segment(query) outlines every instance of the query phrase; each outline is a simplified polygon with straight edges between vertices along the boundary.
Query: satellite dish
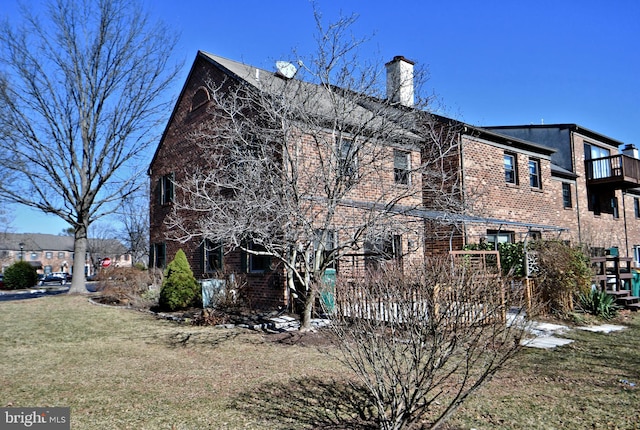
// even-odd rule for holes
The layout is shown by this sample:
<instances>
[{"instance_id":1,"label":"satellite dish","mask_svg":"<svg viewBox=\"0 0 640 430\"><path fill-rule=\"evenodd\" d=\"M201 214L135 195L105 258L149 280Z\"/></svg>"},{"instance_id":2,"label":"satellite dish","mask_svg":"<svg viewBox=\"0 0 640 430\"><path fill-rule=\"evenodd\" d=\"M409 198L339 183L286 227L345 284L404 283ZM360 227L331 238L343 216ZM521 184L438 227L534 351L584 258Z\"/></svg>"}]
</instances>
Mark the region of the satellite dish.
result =
<instances>
[{"instance_id":1,"label":"satellite dish","mask_svg":"<svg viewBox=\"0 0 640 430\"><path fill-rule=\"evenodd\" d=\"M297 69L292 63L284 61L277 61L276 64L277 72L275 72L285 78L290 79L294 77L297 71Z\"/></svg>"}]
</instances>

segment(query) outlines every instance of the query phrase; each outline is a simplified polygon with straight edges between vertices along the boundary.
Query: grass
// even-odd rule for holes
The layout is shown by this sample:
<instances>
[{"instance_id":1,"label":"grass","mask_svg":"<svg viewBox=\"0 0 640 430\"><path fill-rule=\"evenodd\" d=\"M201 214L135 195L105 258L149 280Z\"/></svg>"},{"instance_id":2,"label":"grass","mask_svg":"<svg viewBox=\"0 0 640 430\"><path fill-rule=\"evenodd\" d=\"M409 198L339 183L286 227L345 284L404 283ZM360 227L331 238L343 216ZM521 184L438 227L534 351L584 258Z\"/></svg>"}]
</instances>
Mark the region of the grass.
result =
<instances>
[{"instance_id":1,"label":"grass","mask_svg":"<svg viewBox=\"0 0 640 430\"><path fill-rule=\"evenodd\" d=\"M276 343L255 332L189 326L158 320L145 313L93 305L78 295L0 303L0 406L70 406L73 429L339 429L360 428L358 409L365 403L361 394L350 388L347 381L352 377L331 354L314 347ZM627 330L609 335L575 331L569 334L576 342L555 350L526 349L461 409L446 426L451 429L564 429L570 428L619 429L640 429L640 390L619 380L640 383L640 317L632 316Z\"/></svg>"}]
</instances>

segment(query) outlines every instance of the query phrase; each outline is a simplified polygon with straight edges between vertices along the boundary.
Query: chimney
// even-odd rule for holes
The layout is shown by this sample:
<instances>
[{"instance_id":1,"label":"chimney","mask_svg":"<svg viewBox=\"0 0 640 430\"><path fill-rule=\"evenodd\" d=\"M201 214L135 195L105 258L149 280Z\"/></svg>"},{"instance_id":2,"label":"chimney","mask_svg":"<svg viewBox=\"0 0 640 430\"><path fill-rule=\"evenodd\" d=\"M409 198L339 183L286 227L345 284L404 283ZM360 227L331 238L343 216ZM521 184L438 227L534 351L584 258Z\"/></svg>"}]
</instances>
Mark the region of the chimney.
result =
<instances>
[{"instance_id":1,"label":"chimney","mask_svg":"<svg viewBox=\"0 0 640 430\"><path fill-rule=\"evenodd\" d=\"M414 105L414 92L413 71L415 63L402 56L395 56L391 61L385 64L387 75L387 99L393 103L398 103L404 106L411 107Z\"/></svg>"},{"instance_id":2,"label":"chimney","mask_svg":"<svg viewBox=\"0 0 640 430\"><path fill-rule=\"evenodd\" d=\"M634 144L626 144L624 148L623 146L622 152L623 154L636 159L639 159L639 155L638 150L635 146Z\"/></svg>"}]
</instances>

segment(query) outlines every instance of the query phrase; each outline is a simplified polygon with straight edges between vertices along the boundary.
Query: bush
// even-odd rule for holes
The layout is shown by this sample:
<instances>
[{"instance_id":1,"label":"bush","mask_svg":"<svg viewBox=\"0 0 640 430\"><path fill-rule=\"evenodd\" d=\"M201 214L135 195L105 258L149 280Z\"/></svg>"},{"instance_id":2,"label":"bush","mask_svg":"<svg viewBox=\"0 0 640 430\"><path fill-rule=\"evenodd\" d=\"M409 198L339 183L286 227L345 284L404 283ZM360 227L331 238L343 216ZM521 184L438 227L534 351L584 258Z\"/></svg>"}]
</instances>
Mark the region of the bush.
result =
<instances>
[{"instance_id":1,"label":"bush","mask_svg":"<svg viewBox=\"0 0 640 430\"><path fill-rule=\"evenodd\" d=\"M615 302L615 298L603 291L592 289L588 294L582 293L579 296L579 301L580 305L584 311L593 315L606 319L613 319L617 314L618 307Z\"/></svg>"},{"instance_id":2,"label":"bush","mask_svg":"<svg viewBox=\"0 0 640 430\"><path fill-rule=\"evenodd\" d=\"M500 265L504 275L516 278L520 278L525 276L524 259L524 245L521 241L517 243L498 243L497 249L500 254ZM462 248L466 250L483 251L492 251L495 249L493 243L484 242L476 244L469 244Z\"/></svg>"},{"instance_id":3,"label":"bush","mask_svg":"<svg viewBox=\"0 0 640 430\"><path fill-rule=\"evenodd\" d=\"M531 248L536 254L538 271L535 275L535 295L542 307L546 309L546 313L553 314L563 317L573 310L574 299L580 295L588 293L591 285L592 273L589 259L578 249L567 245L559 241L539 241L532 243Z\"/></svg>"},{"instance_id":4,"label":"bush","mask_svg":"<svg viewBox=\"0 0 640 430\"><path fill-rule=\"evenodd\" d=\"M25 261L19 261L6 268L4 272L4 280L5 288L10 289L23 289L35 286L37 282L37 273L35 268Z\"/></svg>"},{"instance_id":5,"label":"bush","mask_svg":"<svg viewBox=\"0 0 640 430\"><path fill-rule=\"evenodd\" d=\"M174 259L167 267L159 298L159 305L161 309L169 311L175 311L201 305L201 289L193 274L185 255L184 251L178 250Z\"/></svg>"},{"instance_id":6,"label":"bush","mask_svg":"<svg viewBox=\"0 0 640 430\"><path fill-rule=\"evenodd\" d=\"M98 283L98 288L102 293L103 297L109 299L111 303L123 305L135 305L141 301L148 301L143 296L148 293L151 280L148 271L139 269L134 267L115 267L101 270L97 277Z\"/></svg>"}]
</instances>

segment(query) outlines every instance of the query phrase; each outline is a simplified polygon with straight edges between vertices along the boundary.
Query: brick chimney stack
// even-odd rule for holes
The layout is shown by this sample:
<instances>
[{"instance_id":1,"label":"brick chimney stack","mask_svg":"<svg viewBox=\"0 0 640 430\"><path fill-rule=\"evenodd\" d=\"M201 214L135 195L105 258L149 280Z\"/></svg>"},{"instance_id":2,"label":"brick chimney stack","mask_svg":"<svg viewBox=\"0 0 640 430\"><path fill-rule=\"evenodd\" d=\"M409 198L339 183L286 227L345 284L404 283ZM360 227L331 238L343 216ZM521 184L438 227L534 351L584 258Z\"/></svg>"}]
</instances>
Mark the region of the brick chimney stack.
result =
<instances>
[{"instance_id":1,"label":"brick chimney stack","mask_svg":"<svg viewBox=\"0 0 640 430\"><path fill-rule=\"evenodd\" d=\"M395 56L391 61L385 64L387 75L387 98L393 103L398 103L404 106L411 107L414 105L414 84L413 80L414 63L402 56Z\"/></svg>"}]
</instances>

